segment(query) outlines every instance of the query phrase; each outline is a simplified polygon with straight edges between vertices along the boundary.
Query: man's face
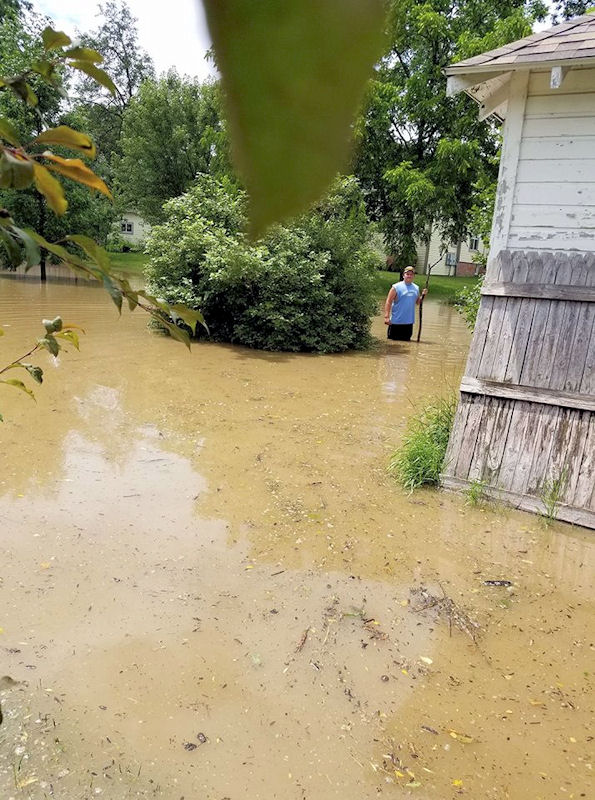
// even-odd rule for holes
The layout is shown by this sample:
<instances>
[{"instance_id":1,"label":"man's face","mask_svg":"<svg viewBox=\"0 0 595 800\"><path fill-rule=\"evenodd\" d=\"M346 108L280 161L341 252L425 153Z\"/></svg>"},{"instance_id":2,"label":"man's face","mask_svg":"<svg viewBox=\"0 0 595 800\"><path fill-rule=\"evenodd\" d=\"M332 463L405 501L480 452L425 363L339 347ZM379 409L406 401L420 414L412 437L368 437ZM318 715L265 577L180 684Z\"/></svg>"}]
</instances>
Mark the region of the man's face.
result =
<instances>
[{"instance_id":1,"label":"man's face","mask_svg":"<svg viewBox=\"0 0 595 800\"><path fill-rule=\"evenodd\" d=\"M409 271L404 273L404 280L406 284L411 284L413 281L414 277L414 273L413 271Z\"/></svg>"}]
</instances>

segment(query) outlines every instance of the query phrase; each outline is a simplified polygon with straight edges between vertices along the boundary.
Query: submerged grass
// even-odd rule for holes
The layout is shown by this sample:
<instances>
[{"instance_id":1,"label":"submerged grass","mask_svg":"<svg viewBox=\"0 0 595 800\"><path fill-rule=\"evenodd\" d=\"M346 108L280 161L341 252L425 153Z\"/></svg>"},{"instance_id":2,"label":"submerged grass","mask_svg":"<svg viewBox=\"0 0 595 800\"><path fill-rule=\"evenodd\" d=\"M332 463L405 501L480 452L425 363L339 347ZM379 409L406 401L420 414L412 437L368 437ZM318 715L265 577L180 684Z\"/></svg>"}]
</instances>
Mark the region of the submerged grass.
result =
<instances>
[{"instance_id":1,"label":"submerged grass","mask_svg":"<svg viewBox=\"0 0 595 800\"><path fill-rule=\"evenodd\" d=\"M401 486L411 491L424 485L438 485L443 465L449 437L452 427L457 404L456 394L448 397L430 401L409 423L401 445L392 456L388 469Z\"/></svg>"}]
</instances>

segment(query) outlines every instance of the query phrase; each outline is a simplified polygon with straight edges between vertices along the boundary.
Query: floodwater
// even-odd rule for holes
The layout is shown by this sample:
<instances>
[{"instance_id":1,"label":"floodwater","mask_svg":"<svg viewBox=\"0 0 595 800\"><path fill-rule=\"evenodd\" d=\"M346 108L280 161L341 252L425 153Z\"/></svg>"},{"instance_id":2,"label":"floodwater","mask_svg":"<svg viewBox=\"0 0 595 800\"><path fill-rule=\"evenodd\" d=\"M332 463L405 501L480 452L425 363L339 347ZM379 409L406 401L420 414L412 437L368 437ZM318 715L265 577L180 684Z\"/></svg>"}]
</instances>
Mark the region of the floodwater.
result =
<instances>
[{"instance_id":1,"label":"floodwater","mask_svg":"<svg viewBox=\"0 0 595 800\"><path fill-rule=\"evenodd\" d=\"M422 344L385 343L380 317L373 324L381 341L373 352L332 356L269 354L207 343L191 348L148 333L143 313L118 315L101 290L0 279L0 319L5 328L2 364L26 352L41 328L40 319L58 315L85 328L80 352L39 356L47 377L34 403L22 393L2 386L0 501L0 676L3 723L0 727L0 798L220 800L252 799L491 798L536 799L592 797L593 553L593 533L493 506L471 509L460 496L428 491L408 495L397 488L384 469L411 413L427 398L458 386L470 337L453 309L427 301ZM510 581L510 586L485 585L492 580Z\"/></svg>"}]
</instances>

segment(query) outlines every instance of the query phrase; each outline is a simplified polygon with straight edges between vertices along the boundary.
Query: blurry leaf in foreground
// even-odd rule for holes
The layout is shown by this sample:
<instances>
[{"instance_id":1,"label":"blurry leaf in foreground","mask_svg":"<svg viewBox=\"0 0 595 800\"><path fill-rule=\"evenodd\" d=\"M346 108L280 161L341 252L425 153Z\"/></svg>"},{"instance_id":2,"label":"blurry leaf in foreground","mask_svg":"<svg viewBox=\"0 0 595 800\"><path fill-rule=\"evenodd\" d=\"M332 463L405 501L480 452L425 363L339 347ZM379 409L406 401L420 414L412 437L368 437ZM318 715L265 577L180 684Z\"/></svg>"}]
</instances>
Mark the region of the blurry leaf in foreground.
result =
<instances>
[{"instance_id":1,"label":"blurry leaf in foreground","mask_svg":"<svg viewBox=\"0 0 595 800\"><path fill-rule=\"evenodd\" d=\"M304 210L322 195L334 176L346 165L351 143L351 127L374 63L381 56L383 40L384 3L380 0L265 0L255 3L250 0L205 0L205 9L225 92L229 101L228 114L235 161L250 194L252 236L261 235L269 224Z\"/></svg>"}]
</instances>

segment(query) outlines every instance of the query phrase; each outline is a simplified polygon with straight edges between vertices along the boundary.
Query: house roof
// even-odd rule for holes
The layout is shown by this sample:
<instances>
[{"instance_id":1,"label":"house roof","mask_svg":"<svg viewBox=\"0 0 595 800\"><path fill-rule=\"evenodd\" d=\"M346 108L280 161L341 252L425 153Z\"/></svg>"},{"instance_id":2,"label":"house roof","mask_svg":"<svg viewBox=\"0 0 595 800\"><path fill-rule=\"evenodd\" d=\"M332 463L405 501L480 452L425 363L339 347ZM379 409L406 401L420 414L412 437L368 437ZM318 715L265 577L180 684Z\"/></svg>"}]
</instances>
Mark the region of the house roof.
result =
<instances>
[{"instance_id":1,"label":"house roof","mask_svg":"<svg viewBox=\"0 0 595 800\"><path fill-rule=\"evenodd\" d=\"M587 14L564 23L479 55L451 65L444 71L450 76L476 72L501 72L508 70L541 65L545 67L568 64L572 61L572 66L582 66L590 61L595 62L595 14Z\"/></svg>"}]
</instances>

